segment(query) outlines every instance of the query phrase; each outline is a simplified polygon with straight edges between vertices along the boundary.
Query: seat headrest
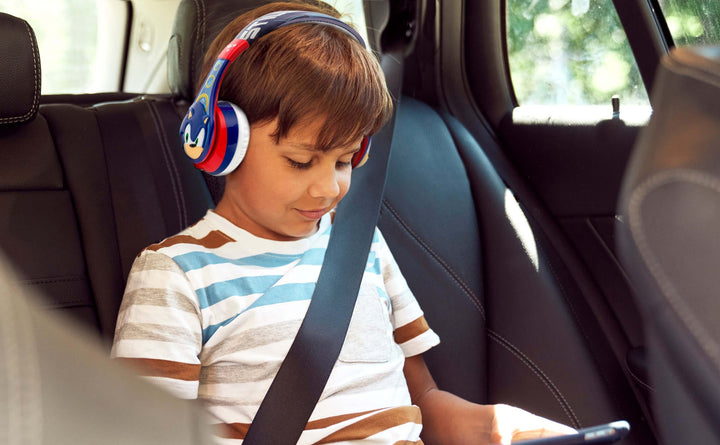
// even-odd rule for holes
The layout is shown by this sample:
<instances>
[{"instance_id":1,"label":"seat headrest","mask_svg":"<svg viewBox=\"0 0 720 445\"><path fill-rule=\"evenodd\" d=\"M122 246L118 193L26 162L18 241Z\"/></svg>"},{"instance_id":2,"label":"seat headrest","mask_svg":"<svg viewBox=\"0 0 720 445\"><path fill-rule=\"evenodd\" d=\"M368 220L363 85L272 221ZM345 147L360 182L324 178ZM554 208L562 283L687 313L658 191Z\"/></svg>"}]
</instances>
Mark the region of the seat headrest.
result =
<instances>
[{"instance_id":1,"label":"seat headrest","mask_svg":"<svg viewBox=\"0 0 720 445\"><path fill-rule=\"evenodd\" d=\"M193 90L201 69L204 56L209 46L217 34L234 18L268 2L261 0L225 0L221 1L191 0L182 0L177 10L173 29L168 48L168 79L172 93L190 100L194 97Z\"/></svg>"},{"instance_id":2,"label":"seat headrest","mask_svg":"<svg viewBox=\"0 0 720 445\"><path fill-rule=\"evenodd\" d=\"M0 125L15 124L25 122L33 119L37 113L41 91L41 73L39 52L34 32L27 22L11 15L0 13L0 73Z\"/></svg>"}]
</instances>

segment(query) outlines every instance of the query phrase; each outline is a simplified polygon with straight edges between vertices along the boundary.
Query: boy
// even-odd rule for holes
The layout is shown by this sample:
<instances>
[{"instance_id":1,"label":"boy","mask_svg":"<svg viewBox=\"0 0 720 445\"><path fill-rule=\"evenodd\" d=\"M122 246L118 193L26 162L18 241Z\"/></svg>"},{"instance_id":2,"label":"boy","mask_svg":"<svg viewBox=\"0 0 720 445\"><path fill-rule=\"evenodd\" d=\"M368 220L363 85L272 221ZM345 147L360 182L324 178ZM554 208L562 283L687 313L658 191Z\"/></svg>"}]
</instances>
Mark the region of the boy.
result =
<instances>
[{"instance_id":1,"label":"boy","mask_svg":"<svg viewBox=\"0 0 720 445\"><path fill-rule=\"evenodd\" d=\"M219 441L235 444L242 440L303 319L318 276L332 224L332 212L350 188L351 162L364 137L376 133L391 113L391 102L375 58L352 38L328 26L304 24L284 27L258 40L227 69L221 88L220 97L239 106L246 113L251 130L247 153L238 168L227 176L225 192L217 207L194 226L143 251L133 263L117 325L112 355L139 367L142 374L182 398L200 399L217 422ZM428 443L505 443L524 431L536 436L571 430L513 407L474 405L437 389L421 355L440 341L428 325L380 233L376 231L353 317L338 361L299 443L359 442L364 443L420 443L420 430ZM334 10L300 4L269 4L236 18L219 34L208 50L200 79L204 79L221 50L249 22L269 12L284 10L310 10L338 16Z\"/></svg>"}]
</instances>

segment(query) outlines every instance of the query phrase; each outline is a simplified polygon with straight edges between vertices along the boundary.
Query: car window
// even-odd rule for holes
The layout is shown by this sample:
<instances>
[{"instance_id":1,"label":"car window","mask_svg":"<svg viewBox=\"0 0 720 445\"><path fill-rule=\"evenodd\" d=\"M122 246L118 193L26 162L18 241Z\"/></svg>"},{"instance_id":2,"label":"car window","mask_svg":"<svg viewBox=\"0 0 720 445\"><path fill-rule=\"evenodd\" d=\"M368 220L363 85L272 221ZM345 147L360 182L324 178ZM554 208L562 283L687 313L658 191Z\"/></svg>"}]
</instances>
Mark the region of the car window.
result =
<instances>
[{"instance_id":1,"label":"car window","mask_svg":"<svg viewBox=\"0 0 720 445\"><path fill-rule=\"evenodd\" d=\"M27 21L34 30L38 43L41 61L42 94L83 93L118 90L122 51L121 50L125 24L123 11L127 8L122 2L116 2L89 0L55 0L51 1L37 0L0 0L0 11L19 17ZM97 19L102 16L112 16L115 22L99 27ZM120 50L112 46L112 42L120 42ZM120 32L116 32L119 23ZM118 37L112 37L114 32Z\"/></svg>"},{"instance_id":2,"label":"car window","mask_svg":"<svg viewBox=\"0 0 720 445\"><path fill-rule=\"evenodd\" d=\"M610 106L613 96L618 96L623 104L649 105L648 97L626 37L611 0L506 0L506 29L509 65L513 88L519 105L603 105Z\"/></svg>"},{"instance_id":3,"label":"car window","mask_svg":"<svg viewBox=\"0 0 720 445\"><path fill-rule=\"evenodd\" d=\"M660 0L659 2L675 45L707 45L720 43L720 3L716 0Z\"/></svg>"}]
</instances>

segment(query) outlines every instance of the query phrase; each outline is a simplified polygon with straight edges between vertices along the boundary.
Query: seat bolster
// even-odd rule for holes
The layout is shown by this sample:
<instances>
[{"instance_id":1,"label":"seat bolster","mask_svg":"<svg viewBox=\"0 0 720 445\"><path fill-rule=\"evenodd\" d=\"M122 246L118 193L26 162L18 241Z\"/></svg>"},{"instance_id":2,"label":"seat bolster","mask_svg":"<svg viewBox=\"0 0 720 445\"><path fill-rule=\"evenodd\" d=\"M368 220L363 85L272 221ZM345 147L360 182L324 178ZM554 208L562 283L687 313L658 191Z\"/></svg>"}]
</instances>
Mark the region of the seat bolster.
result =
<instances>
[{"instance_id":1,"label":"seat bolster","mask_svg":"<svg viewBox=\"0 0 720 445\"><path fill-rule=\"evenodd\" d=\"M425 313L429 325L441 337L441 344L423 354L439 387L478 403L486 401L486 363L485 307L483 284L483 267L476 214L467 178L447 128L434 110L418 101L404 97L399 105L383 205L379 225L404 275Z\"/></svg>"},{"instance_id":2,"label":"seat bolster","mask_svg":"<svg viewBox=\"0 0 720 445\"><path fill-rule=\"evenodd\" d=\"M560 281L560 265L550 261L546 251L549 247L543 235L528 220L524 210L504 183L478 143L457 120L448 115L443 116L467 170L480 223L480 242L486 259L484 273L488 336L488 397L490 402L514 404L575 427L587 426L623 417L620 399L610 398L614 391L606 382L586 336L586 327L580 322L592 317L578 317L586 309L578 304L578 298L571 293L575 290L570 284ZM615 363L618 375L622 378L619 366Z\"/></svg>"},{"instance_id":3,"label":"seat bolster","mask_svg":"<svg viewBox=\"0 0 720 445\"><path fill-rule=\"evenodd\" d=\"M107 168L97 121L94 110L69 105L44 105L41 112L47 119L56 144L76 212L81 241L83 248L93 295L95 296L100 327L103 337L107 340L112 338L124 287L121 266L118 253L119 249L114 213L110 197L110 185L107 175Z\"/></svg>"}]
</instances>

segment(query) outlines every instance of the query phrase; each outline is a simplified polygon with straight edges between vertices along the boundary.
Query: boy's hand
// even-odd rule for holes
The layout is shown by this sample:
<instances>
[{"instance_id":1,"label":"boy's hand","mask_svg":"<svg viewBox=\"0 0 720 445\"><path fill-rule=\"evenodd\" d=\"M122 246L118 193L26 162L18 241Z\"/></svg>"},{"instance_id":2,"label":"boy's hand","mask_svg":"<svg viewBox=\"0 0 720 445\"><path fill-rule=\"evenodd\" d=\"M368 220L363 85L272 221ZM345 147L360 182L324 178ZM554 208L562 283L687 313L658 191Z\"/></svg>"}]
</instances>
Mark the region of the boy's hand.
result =
<instances>
[{"instance_id":1,"label":"boy's hand","mask_svg":"<svg viewBox=\"0 0 720 445\"><path fill-rule=\"evenodd\" d=\"M518 441L546 437L576 433L574 429L564 425L530 413L519 408L514 407L507 405L499 404L494 406L494 413L491 442L503 445Z\"/></svg>"}]
</instances>

